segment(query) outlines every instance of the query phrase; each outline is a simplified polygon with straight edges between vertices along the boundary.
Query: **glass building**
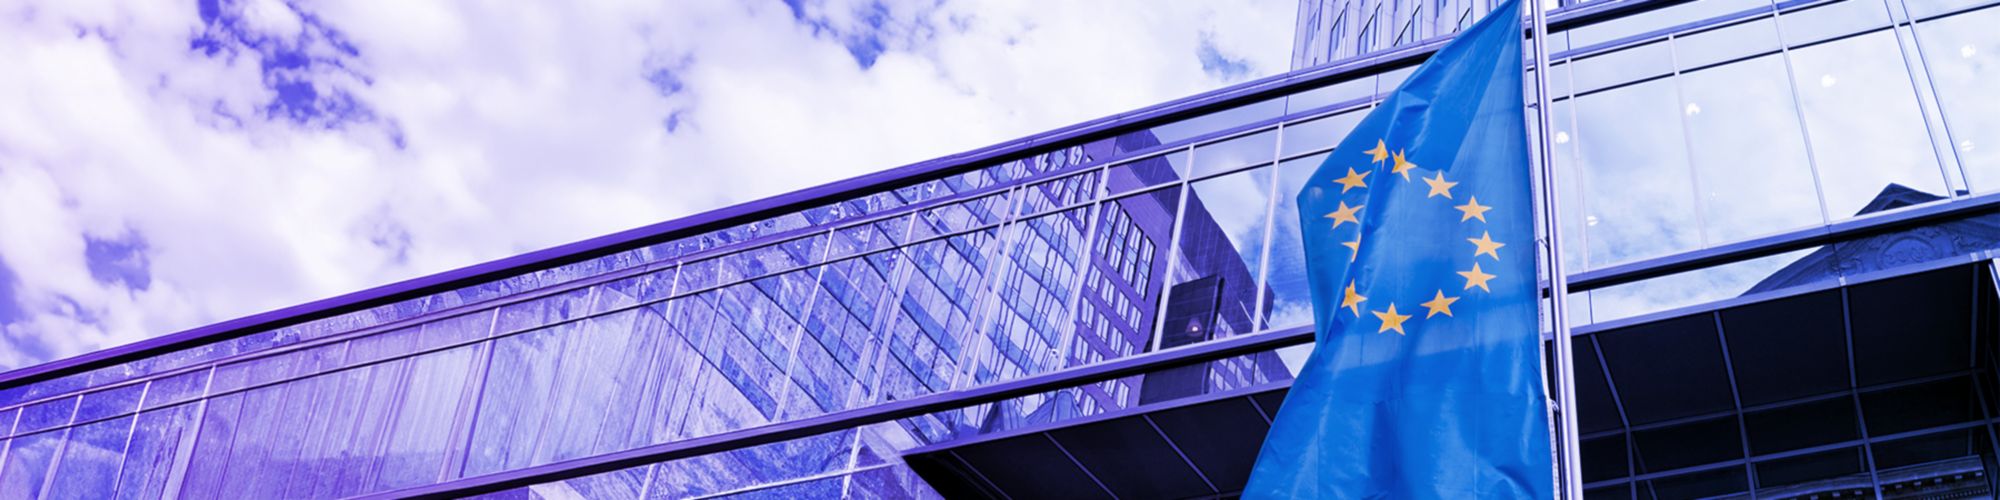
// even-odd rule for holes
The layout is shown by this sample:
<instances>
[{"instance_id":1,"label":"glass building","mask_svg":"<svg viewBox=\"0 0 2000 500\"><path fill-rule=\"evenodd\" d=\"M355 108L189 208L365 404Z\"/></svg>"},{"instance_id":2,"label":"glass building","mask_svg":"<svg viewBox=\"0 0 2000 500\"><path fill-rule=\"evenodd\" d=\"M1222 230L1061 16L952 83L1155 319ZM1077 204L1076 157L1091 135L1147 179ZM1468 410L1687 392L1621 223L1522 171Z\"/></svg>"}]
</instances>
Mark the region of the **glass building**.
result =
<instances>
[{"instance_id":1,"label":"glass building","mask_svg":"<svg viewBox=\"0 0 2000 500\"><path fill-rule=\"evenodd\" d=\"M1301 0L1292 72L984 148L699 215L0 374L0 498L317 498L350 496L540 498L1224 498L1241 489L1259 442L1313 336L1293 195L1333 144L1426 56L1488 9L1486 0ZM1598 0L1553 8L1551 90L1574 331L1584 482L1590 498L1993 498L2000 337L2000 3L1993 0Z\"/></svg>"}]
</instances>

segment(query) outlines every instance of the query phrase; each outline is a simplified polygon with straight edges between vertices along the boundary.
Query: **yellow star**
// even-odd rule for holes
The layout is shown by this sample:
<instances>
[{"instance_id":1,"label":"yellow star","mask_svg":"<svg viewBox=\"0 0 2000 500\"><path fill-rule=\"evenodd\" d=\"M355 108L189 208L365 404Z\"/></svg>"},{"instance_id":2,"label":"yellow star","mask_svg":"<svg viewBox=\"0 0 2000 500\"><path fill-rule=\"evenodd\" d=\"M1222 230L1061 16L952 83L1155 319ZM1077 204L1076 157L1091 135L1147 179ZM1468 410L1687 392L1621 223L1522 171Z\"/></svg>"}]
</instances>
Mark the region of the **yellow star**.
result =
<instances>
[{"instance_id":1,"label":"yellow star","mask_svg":"<svg viewBox=\"0 0 2000 500\"><path fill-rule=\"evenodd\" d=\"M1401 324L1412 316L1398 313L1393 302L1386 311L1373 311L1372 313L1382 321L1382 326L1378 329L1378 333L1386 332L1392 330L1400 335L1405 334Z\"/></svg>"},{"instance_id":2,"label":"yellow star","mask_svg":"<svg viewBox=\"0 0 2000 500\"><path fill-rule=\"evenodd\" d=\"M1483 206L1478 204L1475 196L1471 196L1467 204L1453 207L1463 212L1462 222L1470 219L1477 218L1485 223L1484 213L1492 208L1491 206Z\"/></svg>"},{"instance_id":3,"label":"yellow star","mask_svg":"<svg viewBox=\"0 0 2000 500\"><path fill-rule=\"evenodd\" d=\"M1366 300L1366 297L1357 293L1351 281L1345 290L1345 295L1342 301L1342 307L1348 308L1354 312L1358 317L1359 314L1358 305Z\"/></svg>"},{"instance_id":4,"label":"yellow star","mask_svg":"<svg viewBox=\"0 0 2000 500\"><path fill-rule=\"evenodd\" d=\"M1324 217L1335 220L1335 228L1339 228L1341 224L1350 222L1358 224L1358 220L1355 215L1364 206L1354 206L1352 207L1345 205L1344 201L1341 201L1336 211L1328 214Z\"/></svg>"},{"instance_id":5,"label":"yellow star","mask_svg":"<svg viewBox=\"0 0 2000 500\"><path fill-rule=\"evenodd\" d=\"M1408 171L1417 167L1417 165L1407 160L1403 151L1399 150L1394 155L1394 162L1391 173L1401 174L1407 182L1409 179Z\"/></svg>"},{"instance_id":6,"label":"yellow star","mask_svg":"<svg viewBox=\"0 0 2000 500\"><path fill-rule=\"evenodd\" d=\"M1335 182L1343 186L1341 191L1343 194L1353 188L1366 188L1365 178L1370 172L1357 172L1350 167L1346 176L1335 180Z\"/></svg>"},{"instance_id":7,"label":"yellow star","mask_svg":"<svg viewBox=\"0 0 2000 500\"><path fill-rule=\"evenodd\" d=\"M1344 242L1341 245L1346 246L1352 250L1350 257L1351 261L1358 256L1359 248L1361 243L1362 235L1358 232L1354 241Z\"/></svg>"},{"instance_id":8,"label":"yellow star","mask_svg":"<svg viewBox=\"0 0 2000 500\"><path fill-rule=\"evenodd\" d=\"M1475 257L1482 255L1489 255L1498 261L1497 249L1505 246L1505 244L1496 242L1490 239L1490 232L1483 231L1481 238L1468 238L1467 240L1476 246Z\"/></svg>"},{"instance_id":9,"label":"yellow star","mask_svg":"<svg viewBox=\"0 0 2000 500\"><path fill-rule=\"evenodd\" d=\"M1463 272L1456 272L1468 280L1464 289L1469 289L1476 286L1487 292L1492 292L1488 286L1489 281L1497 276L1485 273L1480 269L1479 265L1476 261L1471 270Z\"/></svg>"},{"instance_id":10,"label":"yellow star","mask_svg":"<svg viewBox=\"0 0 2000 500\"><path fill-rule=\"evenodd\" d=\"M1383 140L1378 139L1378 143L1375 148L1364 152L1366 154L1370 155L1373 162L1380 163L1389 157L1389 153Z\"/></svg>"},{"instance_id":11,"label":"yellow star","mask_svg":"<svg viewBox=\"0 0 2000 500\"><path fill-rule=\"evenodd\" d=\"M1439 170L1435 178L1425 178L1424 181L1429 185L1429 192L1427 197L1433 197L1441 195L1448 199L1453 198L1449 190L1460 183L1443 180L1443 172Z\"/></svg>"},{"instance_id":12,"label":"yellow star","mask_svg":"<svg viewBox=\"0 0 2000 500\"><path fill-rule=\"evenodd\" d=\"M1449 316L1453 316L1449 306L1460 299L1457 297L1448 297L1443 295L1440 289L1431 301L1420 304L1429 310L1425 318L1429 318L1437 314L1441 313Z\"/></svg>"}]
</instances>

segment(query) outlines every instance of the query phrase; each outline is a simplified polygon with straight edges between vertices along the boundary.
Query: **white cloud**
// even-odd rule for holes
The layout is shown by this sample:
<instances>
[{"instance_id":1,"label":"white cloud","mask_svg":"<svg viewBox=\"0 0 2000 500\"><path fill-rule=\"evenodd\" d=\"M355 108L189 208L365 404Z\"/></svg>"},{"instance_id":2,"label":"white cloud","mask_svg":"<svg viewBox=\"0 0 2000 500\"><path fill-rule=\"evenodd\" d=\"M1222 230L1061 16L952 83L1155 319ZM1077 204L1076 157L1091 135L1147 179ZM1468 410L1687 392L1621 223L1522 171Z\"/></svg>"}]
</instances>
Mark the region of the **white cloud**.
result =
<instances>
[{"instance_id":1,"label":"white cloud","mask_svg":"<svg viewBox=\"0 0 2000 500\"><path fill-rule=\"evenodd\" d=\"M206 7L170 2L0 2L0 50L11 66L0 78L0 261L12 275L13 306L1 305L0 366L20 366L680 216L972 148L1281 71L1288 59L1293 1L1207 4L1126 0L1091 2L800 2L801 20L787 3L734 1L487 3L352 1L296 4L259 0ZM108 241L137 245L148 276L141 284L94 275L85 248ZM1232 77L1203 69L1203 45L1249 70Z\"/></svg>"}]
</instances>

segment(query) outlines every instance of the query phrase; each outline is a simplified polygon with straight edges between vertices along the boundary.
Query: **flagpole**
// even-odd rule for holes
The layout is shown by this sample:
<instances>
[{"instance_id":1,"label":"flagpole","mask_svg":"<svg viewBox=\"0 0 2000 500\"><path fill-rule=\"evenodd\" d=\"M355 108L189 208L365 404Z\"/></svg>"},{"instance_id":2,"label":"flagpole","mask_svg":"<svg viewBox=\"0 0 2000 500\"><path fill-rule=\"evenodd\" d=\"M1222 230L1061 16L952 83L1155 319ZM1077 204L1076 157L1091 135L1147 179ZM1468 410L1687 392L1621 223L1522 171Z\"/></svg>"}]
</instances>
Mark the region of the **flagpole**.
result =
<instances>
[{"instance_id":1,"label":"flagpole","mask_svg":"<svg viewBox=\"0 0 2000 500\"><path fill-rule=\"evenodd\" d=\"M1557 466L1561 492L1559 497L1568 500L1582 500L1582 485L1579 460L1573 347L1567 319L1567 300L1568 290L1562 258L1560 212L1554 161L1552 134L1554 129L1548 80L1549 59L1545 41L1548 35L1546 13L1539 0L1525 0L1521 3L1532 12L1535 63L1534 67L1539 131L1537 135L1539 178L1543 204L1539 212L1546 232L1545 247L1548 262L1546 276L1551 295L1550 319L1555 355L1556 398L1560 419L1557 426Z\"/></svg>"}]
</instances>

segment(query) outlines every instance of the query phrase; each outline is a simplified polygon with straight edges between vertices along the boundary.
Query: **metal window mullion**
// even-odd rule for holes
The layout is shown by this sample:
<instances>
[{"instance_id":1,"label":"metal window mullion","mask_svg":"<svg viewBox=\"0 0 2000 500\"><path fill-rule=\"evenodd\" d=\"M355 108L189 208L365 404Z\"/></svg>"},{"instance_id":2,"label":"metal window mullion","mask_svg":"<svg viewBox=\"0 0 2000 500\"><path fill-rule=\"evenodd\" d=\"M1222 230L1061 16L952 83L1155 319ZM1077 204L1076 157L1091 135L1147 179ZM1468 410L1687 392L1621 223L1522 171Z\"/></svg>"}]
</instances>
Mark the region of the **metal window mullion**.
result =
<instances>
[{"instance_id":1,"label":"metal window mullion","mask_svg":"<svg viewBox=\"0 0 2000 500\"><path fill-rule=\"evenodd\" d=\"M16 431L23 411L15 411L13 420L8 423L7 442L6 446L0 446L0 477L4 477L6 466L9 462L13 440Z\"/></svg>"},{"instance_id":2,"label":"metal window mullion","mask_svg":"<svg viewBox=\"0 0 2000 500\"><path fill-rule=\"evenodd\" d=\"M185 476L194 461L193 456L205 425L203 425L211 397L210 393L213 387L217 364L209 364L209 375L205 378L201 397L194 402L196 409L190 421L193 428L191 435L183 440L183 444L176 449L175 460L169 465L168 476L162 487L162 493L172 492L172 496L178 496L184 486Z\"/></svg>"},{"instance_id":3,"label":"metal window mullion","mask_svg":"<svg viewBox=\"0 0 2000 500\"><path fill-rule=\"evenodd\" d=\"M1707 224L1706 203L1702 195L1702 185L1697 167L1696 154L1697 149L1694 144L1694 128L1689 119L1688 107L1691 103L1688 98L1679 61L1675 33L1669 33L1662 42L1669 49L1671 71L1662 78L1671 79L1679 106L1675 114L1683 134L1682 138L1683 152L1687 160L1685 165L1690 183L1690 191L1697 228L1697 236L1698 248L1708 248L1710 244L1709 232L1710 228Z\"/></svg>"},{"instance_id":4,"label":"metal window mullion","mask_svg":"<svg viewBox=\"0 0 2000 500\"><path fill-rule=\"evenodd\" d=\"M1170 436L1161 429L1149 414L1140 414L1141 418L1170 448L1183 463L1187 465L1204 484L1214 493L1219 494L1223 492L1201 469L1194 464L1192 460Z\"/></svg>"},{"instance_id":5,"label":"metal window mullion","mask_svg":"<svg viewBox=\"0 0 2000 500\"><path fill-rule=\"evenodd\" d=\"M1938 131L1930 129L1932 125L1924 96L1929 95L1931 105L1936 107L1938 118L1947 144L1943 145L1956 164L1963 188L1969 193L1974 191L1965 160L1958 148L1958 139L1949 120L1949 112L1944 105L1942 95L1935 82L1922 41L1918 36L1918 22L1911 15L1906 1L1896 0L1894 5L1886 5L1891 0L1884 0L1890 16L1892 33L1898 26L1908 26L1910 39L1909 47L1905 48L1901 36L1896 36L1899 47L1899 56L1903 56L1906 70L1918 99L1919 111L1923 113L1928 138L1936 139ZM1904 21L1900 24L1895 21L1895 6L1902 7ZM1919 68L1925 77L1921 85L1915 80ZM1914 64L1907 55L1907 50L1914 50L1917 56ZM1947 198L1958 198L1957 193L1947 193ZM1947 189L1950 175L1946 173ZM1940 164L1941 170L1947 170Z\"/></svg>"},{"instance_id":6,"label":"metal window mullion","mask_svg":"<svg viewBox=\"0 0 2000 500\"><path fill-rule=\"evenodd\" d=\"M1265 302L1269 297L1269 286L1271 250L1276 231L1275 225L1276 217L1275 210L1280 194L1276 191L1279 185L1280 175L1277 158L1282 156L1284 131L1284 125L1282 122L1277 130L1273 158L1269 163L1269 180L1266 189L1267 201L1262 226L1263 237L1260 246L1259 265L1253 280L1255 295L1249 312L1250 324L1248 332L1236 332L1240 334L1264 330L1267 319L1264 314Z\"/></svg>"},{"instance_id":7,"label":"metal window mullion","mask_svg":"<svg viewBox=\"0 0 2000 500\"><path fill-rule=\"evenodd\" d=\"M644 373L653 375L661 360L662 355L659 351L670 351L672 341L687 342L677 331L663 336L662 343L648 358ZM642 390L658 393L663 391L667 394L655 396L655 408L670 412L674 390L645 389L662 380L656 376L649 376L642 384ZM635 411L628 426L634 432L646 432L645 442L655 442L650 425L641 431L640 427L651 415ZM660 310L656 312L661 318L661 325L672 328L670 318L677 301L671 299L647 304L660 304ZM679 266L680 261L676 260L668 265L675 271L664 296L673 297L679 286L681 271ZM634 318L635 326L641 320ZM497 350L497 344L491 350ZM649 479L652 472L649 468Z\"/></svg>"},{"instance_id":8,"label":"metal window mullion","mask_svg":"<svg viewBox=\"0 0 2000 500\"><path fill-rule=\"evenodd\" d=\"M1621 478L1589 483L1584 486L1593 488L1642 481L1650 481L1695 473L1720 470L1741 466L1753 460L1761 462L1781 460L1840 450L1865 445L1864 439L1852 439L1844 441L1767 454L1747 459L1733 459L1644 474L1633 478ZM1890 441L1954 431L1961 431L1979 428L1987 423L1976 421L1966 421L1954 424L1947 424L1881 436L1881 440Z\"/></svg>"},{"instance_id":9,"label":"metal window mullion","mask_svg":"<svg viewBox=\"0 0 2000 500\"><path fill-rule=\"evenodd\" d=\"M39 491L47 493L52 487L60 466L74 428L76 418L82 405L82 394L76 396L76 402L72 407L71 414L62 430L62 440L58 442L56 449L51 454L48 469L44 474Z\"/></svg>"},{"instance_id":10,"label":"metal window mullion","mask_svg":"<svg viewBox=\"0 0 2000 500\"><path fill-rule=\"evenodd\" d=\"M474 385L474 393L468 407L462 407L460 411L469 411L464 434L465 441L463 449L454 460L447 459L440 473L440 478L462 477L469 462L474 438L477 432L480 409L483 405L489 371L498 348L496 337L500 315L496 309L488 326L488 332L478 341L487 343L486 354L477 362L473 375L476 379ZM458 465L455 474L451 469L454 462Z\"/></svg>"},{"instance_id":11,"label":"metal window mullion","mask_svg":"<svg viewBox=\"0 0 2000 500\"><path fill-rule=\"evenodd\" d=\"M878 294L877 318L869 318L869 331L875 343L874 378L870 392L880 399L881 386L889 357L890 346L894 343L893 332L887 331L893 325L901 306L890 304L891 300L897 300L906 293L908 285L917 272L911 269L914 258L909 257L909 250L915 246L908 244L890 249L905 261L889 271L884 277L884 290ZM906 225L902 240L907 241L918 221L913 216ZM861 390L863 382L858 378L850 390L852 395ZM850 452L858 454L858 449Z\"/></svg>"},{"instance_id":12,"label":"metal window mullion","mask_svg":"<svg viewBox=\"0 0 2000 500\"><path fill-rule=\"evenodd\" d=\"M1623 404L1613 377L1605 360L1602 349L1599 345L1596 336L1588 336L1594 354L1600 366L1600 371L1605 378L1607 387L1615 407L1618 412L1618 417L1623 428L1623 437L1626 445L1627 463L1627 479L1636 477L1640 461L1633 428L1626 410ZM1571 339L1552 339L1552 342L1569 340Z\"/></svg>"},{"instance_id":13,"label":"metal window mullion","mask_svg":"<svg viewBox=\"0 0 2000 500\"><path fill-rule=\"evenodd\" d=\"M1851 317L1852 313L1849 290L1843 286L1840 290L1842 326L1845 339L1849 382L1848 387L1849 399L1856 416L1856 425L1858 429L1865 463L1870 479L1875 498L1882 498L1881 484L1872 447L1873 440L1870 436L1863 407L1859 401L1860 395L1854 346L1854 337Z\"/></svg>"},{"instance_id":14,"label":"metal window mullion","mask_svg":"<svg viewBox=\"0 0 2000 500\"><path fill-rule=\"evenodd\" d=\"M1822 219L1822 225L1832 224L1835 219L1831 216L1822 174L1813 143L1810 124L1806 119L1801 91L1791 53L1791 43L1785 38L1782 19L1785 13L1777 11L1776 0L1772 0L1772 27L1778 39L1779 51L1784 63L1788 87L1793 106L1795 119L1799 125L1802 139L1805 143L1805 150Z\"/></svg>"},{"instance_id":15,"label":"metal window mullion","mask_svg":"<svg viewBox=\"0 0 2000 500\"><path fill-rule=\"evenodd\" d=\"M377 440L375 454L370 457L372 464L368 467L367 484L376 484L386 466L386 460L389 456L389 450L394 447L394 439L397 420L402 416L409 396L414 390L412 385L417 377L416 357L404 358L405 363L396 370L402 372L394 394L390 397L391 405L383 419L383 430ZM250 399L246 394L244 398L246 407Z\"/></svg>"},{"instance_id":16,"label":"metal window mullion","mask_svg":"<svg viewBox=\"0 0 2000 500\"><path fill-rule=\"evenodd\" d=\"M1114 492L1087 467L1082 464L1062 443L1047 432L1038 433L1043 437L1068 459L1070 463L1078 468L1094 484L1114 500L1119 500L1119 496Z\"/></svg>"},{"instance_id":17,"label":"metal window mullion","mask_svg":"<svg viewBox=\"0 0 2000 500\"><path fill-rule=\"evenodd\" d=\"M1157 303L1149 306L1156 316L1154 327L1148 336L1151 349L1155 351L1161 349L1167 308L1171 299L1171 288L1179 276L1176 256L1182 250L1179 239L1184 226L1185 211L1189 199L1193 197L1192 185L1185 181L1180 181L1162 189L1180 190L1176 206L1169 221L1169 232L1167 240L1156 246L1156 252L1164 254L1163 264L1164 268L1160 274L1149 279L1159 279L1162 284ZM1194 152L1192 146L1185 151L1190 171L1194 162ZM1180 175L1185 179L1189 174L1184 170ZM1137 290L1143 299L1145 290ZM1148 195L1152 193L1142 193L1139 195Z\"/></svg>"},{"instance_id":18,"label":"metal window mullion","mask_svg":"<svg viewBox=\"0 0 2000 500\"><path fill-rule=\"evenodd\" d=\"M1991 377L1996 371L1993 354L1990 350L1986 353L1989 361L1987 369L1977 370L1973 377L1975 385L1975 394L1979 397L1980 409L1987 422L1985 427L1989 457L2000 453L2000 435L1996 435L1994 421L1981 381L1980 372ZM1977 299L1982 296L1980 292L1978 275L1975 271L1973 296L1975 300L1972 315L1971 332L1975 340L1979 335L1980 324L1979 319L1980 304ZM1993 282L1996 301L2000 301L2000 259L1988 262L1987 271ZM1989 488L2000 488L2000 478L1990 475L1987 479ZM1978 353L1975 347L1975 367Z\"/></svg>"},{"instance_id":19,"label":"metal window mullion","mask_svg":"<svg viewBox=\"0 0 2000 500\"><path fill-rule=\"evenodd\" d=\"M1745 412L1738 380L1733 368L1733 358L1729 349L1724 325L1719 311L1709 312L1716 330L1716 340L1720 347L1726 374L1728 378L1734 409L1734 419L1738 427L1742 456L1747 459L1753 455L1749 441ZM1746 461L1744 468L1750 487L1750 496L1753 500L1759 497L1756 468Z\"/></svg>"},{"instance_id":20,"label":"metal window mullion","mask_svg":"<svg viewBox=\"0 0 2000 500\"><path fill-rule=\"evenodd\" d=\"M148 379L142 388L139 400L135 405L135 409L132 415L133 422L128 426L126 437L118 455L120 464L114 469L113 482L111 489L114 496L123 482L117 479L122 477L126 462L130 460L129 456L131 444L135 437L137 424L144 410L144 403L154 380ZM0 455L0 461L4 461L4 455Z\"/></svg>"},{"instance_id":21,"label":"metal window mullion","mask_svg":"<svg viewBox=\"0 0 2000 500\"><path fill-rule=\"evenodd\" d=\"M1108 170L1101 170L1098 181L1093 183L1094 189L1084 206L1091 207L1085 210L1085 227L1082 236L1078 259L1079 264L1075 270L1074 283L1068 296L1064 299L1065 313L1071 316L1068 320L1072 326L1070 334L1060 349L1060 356L1067 358L1082 334L1076 326L1078 322L1083 298L1083 290L1092 285L1086 282L1095 263L1098 253L1095 243L1101 224L1102 214L1113 203L1105 198L1108 187ZM1070 360L1065 359L1063 365L1070 366Z\"/></svg>"},{"instance_id":22,"label":"metal window mullion","mask_svg":"<svg viewBox=\"0 0 2000 500\"><path fill-rule=\"evenodd\" d=\"M964 357L951 385L952 390L973 386L960 383L973 384L974 373L979 365L978 354L971 351L978 347L971 337L982 335L989 305L1000 300L994 288L1004 270L1012 266L1008 232L1018 225L1017 213L1025 194L1017 189L1012 190L1006 211L1000 216L1001 221L992 226L994 230L993 243L995 247L987 259L989 264L980 274L979 278L971 289L973 304L967 310L967 342L960 344L965 347ZM993 354L998 355L998 342L989 338L987 342L994 347ZM992 411L999 411L997 404ZM949 243L944 246L949 249Z\"/></svg>"},{"instance_id":23,"label":"metal window mullion","mask_svg":"<svg viewBox=\"0 0 2000 500\"><path fill-rule=\"evenodd\" d=\"M827 233L827 243L822 249L821 255L814 261L819 262L817 272L813 272L813 283L803 292L807 294L802 309L801 317L795 321L795 332L789 344L786 365L783 371L784 382L796 385L800 383L792 376L792 372L797 366L798 350L802 346L808 322L816 313L814 309L827 267L831 265L825 261L830 257L834 235L830 229ZM792 391L786 391L780 398L774 411L777 418L783 418L790 405ZM780 303L778 314L784 314L783 307ZM801 269L813 269L812 265ZM802 392L806 387L799 386Z\"/></svg>"},{"instance_id":24,"label":"metal window mullion","mask_svg":"<svg viewBox=\"0 0 2000 500\"><path fill-rule=\"evenodd\" d=\"M880 399L881 383L885 376L893 334L887 330L900 307L888 305L889 300L902 296L913 272L904 269L905 261L884 273L882 291L878 292L876 302L878 311L875 318L868 318L867 330L875 344L872 367L874 371L872 382L863 380L863 376L857 374L848 389L848 400L871 405L874 401L861 401L865 385L868 393ZM867 426L857 426L847 459L847 468L851 470L857 466L862 445L862 434L867 432ZM902 240L906 240L913 233L917 218L912 216L905 226ZM907 245L881 250L893 252L898 255L906 255ZM846 491L845 481L842 490ZM871 365L862 365L865 369Z\"/></svg>"}]
</instances>

